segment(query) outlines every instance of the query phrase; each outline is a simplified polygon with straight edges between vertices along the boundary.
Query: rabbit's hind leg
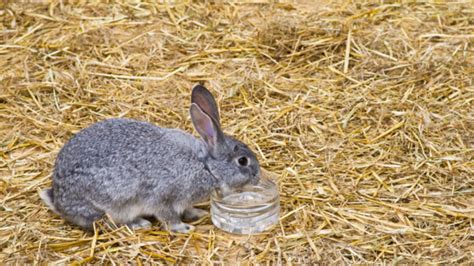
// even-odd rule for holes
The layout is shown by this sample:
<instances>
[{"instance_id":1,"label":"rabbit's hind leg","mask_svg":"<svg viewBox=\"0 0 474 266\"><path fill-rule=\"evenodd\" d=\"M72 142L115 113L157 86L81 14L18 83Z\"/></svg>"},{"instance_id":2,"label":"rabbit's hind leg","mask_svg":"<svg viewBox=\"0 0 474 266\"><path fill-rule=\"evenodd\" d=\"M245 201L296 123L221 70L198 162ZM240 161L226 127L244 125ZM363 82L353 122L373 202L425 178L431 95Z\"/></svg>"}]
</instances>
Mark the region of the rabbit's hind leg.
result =
<instances>
[{"instance_id":1,"label":"rabbit's hind leg","mask_svg":"<svg viewBox=\"0 0 474 266\"><path fill-rule=\"evenodd\" d=\"M142 217L150 212L147 210L146 206L139 202L132 200L128 200L124 203L111 203L109 207L108 205L106 210L116 224L127 225L131 229L151 228L152 223L146 219Z\"/></svg>"}]
</instances>

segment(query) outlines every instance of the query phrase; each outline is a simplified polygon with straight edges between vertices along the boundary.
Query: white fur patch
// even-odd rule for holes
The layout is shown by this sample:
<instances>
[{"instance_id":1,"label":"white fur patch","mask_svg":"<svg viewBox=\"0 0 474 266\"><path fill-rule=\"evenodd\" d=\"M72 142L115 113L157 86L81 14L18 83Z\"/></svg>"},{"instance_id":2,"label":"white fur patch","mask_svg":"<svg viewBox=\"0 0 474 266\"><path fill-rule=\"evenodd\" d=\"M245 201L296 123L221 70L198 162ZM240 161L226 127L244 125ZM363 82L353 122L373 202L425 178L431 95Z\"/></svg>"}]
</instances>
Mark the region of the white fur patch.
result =
<instances>
[{"instance_id":1,"label":"white fur patch","mask_svg":"<svg viewBox=\"0 0 474 266\"><path fill-rule=\"evenodd\" d=\"M59 214L54 205L53 200L50 196L49 191L52 189L48 188L50 189L45 189L39 192L39 195L40 197L49 208L50 209L57 214Z\"/></svg>"}]
</instances>

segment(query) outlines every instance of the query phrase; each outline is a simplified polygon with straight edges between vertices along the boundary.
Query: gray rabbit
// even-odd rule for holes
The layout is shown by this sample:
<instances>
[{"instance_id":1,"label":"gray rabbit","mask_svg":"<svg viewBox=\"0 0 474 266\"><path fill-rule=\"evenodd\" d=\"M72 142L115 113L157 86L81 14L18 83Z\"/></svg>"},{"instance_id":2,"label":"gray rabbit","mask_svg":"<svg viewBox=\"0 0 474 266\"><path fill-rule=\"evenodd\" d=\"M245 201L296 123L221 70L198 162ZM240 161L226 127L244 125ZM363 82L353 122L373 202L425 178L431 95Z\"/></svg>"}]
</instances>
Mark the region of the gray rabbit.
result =
<instances>
[{"instance_id":1,"label":"gray rabbit","mask_svg":"<svg viewBox=\"0 0 474 266\"><path fill-rule=\"evenodd\" d=\"M192 205L209 198L210 192L216 188L226 191L233 188L239 188L248 183L257 184L260 178L260 167L255 155L244 143L224 134L221 129L217 104L211 93L203 86L197 85L192 90L190 113L194 127L202 138L198 139L190 134L177 129L162 128L149 123L126 119L110 119L98 122L78 133L66 143L59 153L55 163L52 187L40 192L40 196L49 208L68 221L88 230L92 230L94 221L107 214L118 224L125 224L134 229L151 226L150 222L142 217L151 216L161 221L170 231L186 233L195 228L181 221L195 221L208 213L196 208Z\"/></svg>"}]
</instances>

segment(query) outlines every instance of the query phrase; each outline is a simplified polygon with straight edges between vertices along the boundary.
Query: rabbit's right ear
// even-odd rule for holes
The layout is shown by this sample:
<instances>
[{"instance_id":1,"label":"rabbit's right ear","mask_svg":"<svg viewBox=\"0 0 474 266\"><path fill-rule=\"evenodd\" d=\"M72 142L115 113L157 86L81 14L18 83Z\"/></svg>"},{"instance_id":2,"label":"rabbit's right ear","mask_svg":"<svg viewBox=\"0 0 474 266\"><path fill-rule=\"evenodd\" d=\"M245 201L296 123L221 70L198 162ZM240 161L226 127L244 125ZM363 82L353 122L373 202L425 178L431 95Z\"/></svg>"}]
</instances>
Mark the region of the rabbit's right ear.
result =
<instances>
[{"instance_id":1,"label":"rabbit's right ear","mask_svg":"<svg viewBox=\"0 0 474 266\"><path fill-rule=\"evenodd\" d=\"M204 140L213 154L217 156L219 153L221 145L224 141L224 135L216 121L203 111L196 103L192 103L190 109L190 113L193 124L195 128Z\"/></svg>"}]
</instances>

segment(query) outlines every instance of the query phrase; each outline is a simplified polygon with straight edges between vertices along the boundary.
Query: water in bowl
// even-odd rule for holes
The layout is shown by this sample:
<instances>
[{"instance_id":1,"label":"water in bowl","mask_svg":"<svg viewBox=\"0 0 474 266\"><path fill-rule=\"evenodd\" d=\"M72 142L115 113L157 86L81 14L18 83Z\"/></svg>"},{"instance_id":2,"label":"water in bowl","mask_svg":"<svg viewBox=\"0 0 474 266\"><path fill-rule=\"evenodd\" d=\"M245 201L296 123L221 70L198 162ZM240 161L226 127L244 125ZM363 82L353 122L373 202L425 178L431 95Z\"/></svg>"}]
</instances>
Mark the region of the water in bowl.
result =
<instances>
[{"instance_id":1,"label":"water in bowl","mask_svg":"<svg viewBox=\"0 0 474 266\"><path fill-rule=\"evenodd\" d=\"M212 193L211 198L211 216L213 224L219 228L225 231L238 234L246 234L262 232L268 229L277 223L279 218L280 207L278 191L276 185L270 180L266 178L262 178L258 185L249 185L241 189L232 191L225 194L217 190Z\"/></svg>"}]
</instances>

